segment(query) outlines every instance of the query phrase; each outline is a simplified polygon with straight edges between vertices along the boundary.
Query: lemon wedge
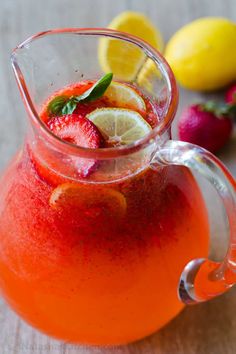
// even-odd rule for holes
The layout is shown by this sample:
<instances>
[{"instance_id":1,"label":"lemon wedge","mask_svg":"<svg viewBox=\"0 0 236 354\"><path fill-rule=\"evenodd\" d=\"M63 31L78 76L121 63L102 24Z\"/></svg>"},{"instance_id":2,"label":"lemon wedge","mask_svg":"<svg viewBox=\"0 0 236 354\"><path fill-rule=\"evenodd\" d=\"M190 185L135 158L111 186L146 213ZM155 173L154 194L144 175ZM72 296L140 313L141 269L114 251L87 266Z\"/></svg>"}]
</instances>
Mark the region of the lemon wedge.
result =
<instances>
[{"instance_id":1,"label":"lemon wedge","mask_svg":"<svg viewBox=\"0 0 236 354\"><path fill-rule=\"evenodd\" d=\"M110 101L115 102L116 107L127 108L134 108L141 111L145 111L146 110L146 106L144 101L142 98L135 90L128 86L120 83L114 82L108 87L108 88L105 93L104 96L108 97Z\"/></svg>"},{"instance_id":2,"label":"lemon wedge","mask_svg":"<svg viewBox=\"0 0 236 354\"><path fill-rule=\"evenodd\" d=\"M109 145L113 146L126 145L138 140L143 137L147 134L152 130L151 126L144 120L140 114L134 111L128 109L116 108L101 108L94 111L87 115L87 118L94 123L103 135L107 141Z\"/></svg>"},{"instance_id":3,"label":"lemon wedge","mask_svg":"<svg viewBox=\"0 0 236 354\"><path fill-rule=\"evenodd\" d=\"M138 72L145 61L146 56L141 49L134 45L133 44L116 39L102 38L99 43L98 53L100 65L105 72L113 72L118 79L131 80L135 78ZM125 11L114 18L108 26L108 28L114 29L132 34L144 40L160 51L163 51L163 42L162 37L159 31L145 15L137 12Z\"/></svg>"}]
</instances>

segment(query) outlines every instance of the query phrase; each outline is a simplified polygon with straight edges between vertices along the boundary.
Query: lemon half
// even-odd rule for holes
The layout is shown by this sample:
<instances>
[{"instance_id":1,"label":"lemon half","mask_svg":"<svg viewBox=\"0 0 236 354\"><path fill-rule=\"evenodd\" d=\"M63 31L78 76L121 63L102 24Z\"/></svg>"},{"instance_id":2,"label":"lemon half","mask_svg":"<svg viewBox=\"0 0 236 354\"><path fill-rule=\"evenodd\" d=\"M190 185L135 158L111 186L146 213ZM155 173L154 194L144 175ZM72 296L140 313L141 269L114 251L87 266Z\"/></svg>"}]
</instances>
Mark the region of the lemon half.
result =
<instances>
[{"instance_id":1,"label":"lemon half","mask_svg":"<svg viewBox=\"0 0 236 354\"><path fill-rule=\"evenodd\" d=\"M113 72L117 78L127 80L132 80L134 79L145 60L145 55L141 49L130 43L118 39L102 38L99 43L98 53L100 64L104 72ZM109 28L124 32L134 35L144 40L160 51L163 51L163 42L162 37L159 31L145 15L137 12L125 11L114 18L107 28Z\"/></svg>"}]
</instances>

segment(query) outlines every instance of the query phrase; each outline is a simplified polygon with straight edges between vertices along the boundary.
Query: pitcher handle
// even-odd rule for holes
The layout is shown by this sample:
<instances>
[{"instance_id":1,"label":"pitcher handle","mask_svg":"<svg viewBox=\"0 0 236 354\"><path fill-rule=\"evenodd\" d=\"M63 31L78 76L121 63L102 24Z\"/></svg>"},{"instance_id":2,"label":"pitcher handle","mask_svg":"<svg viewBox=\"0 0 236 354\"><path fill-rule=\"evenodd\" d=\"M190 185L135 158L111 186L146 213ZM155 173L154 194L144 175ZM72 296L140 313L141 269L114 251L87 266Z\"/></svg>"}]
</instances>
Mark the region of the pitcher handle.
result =
<instances>
[{"instance_id":1,"label":"pitcher handle","mask_svg":"<svg viewBox=\"0 0 236 354\"><path fill-rule=\"evenodd\" d=\"M185 266L180 279L178 292L181 300L187 304L192 304L208 300L227 291L230 287L236 283L236 181L219 159L206 150L193 144L177 141L170 140L160 146L151 162L151 167L155 169L156 167L166 165L183 165L194 171L198 172L206 178L215 188L220 196L225 208L228 220L228 227L230 235L230 243L225 258L221 263L201 258L192 260Z\"/></svg>"}]
</instances>

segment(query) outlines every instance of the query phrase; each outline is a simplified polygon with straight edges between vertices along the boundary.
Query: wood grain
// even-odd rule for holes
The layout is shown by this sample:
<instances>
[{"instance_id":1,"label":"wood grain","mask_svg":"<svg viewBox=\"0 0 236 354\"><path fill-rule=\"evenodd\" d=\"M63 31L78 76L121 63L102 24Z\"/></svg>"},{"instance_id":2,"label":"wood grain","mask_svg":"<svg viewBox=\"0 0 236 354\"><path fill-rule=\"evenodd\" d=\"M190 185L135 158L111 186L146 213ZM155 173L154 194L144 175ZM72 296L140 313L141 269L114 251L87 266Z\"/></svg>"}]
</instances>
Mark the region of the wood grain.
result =
<instances>
[{"instance_id":1,"label":"wood grain","mask_svg":"<svg viewBox=\"0 0 236 354\"><path fill-rule=\"evenodd\" d=\"M159 27L166 40L182 25L198 17L211 15L216 16L225 16L236 21L236 11L235 0L145 0L121 0L117 1L105 0L50 0L44 1L21 0L1 0L0 7L0 116L0 169L4 167L14 152L21 143L25 129L25 114L10 67L9 59L10 51L20 42L32 34L49 28L62 27L105 26L118 13L127 9L145 12ZM231 354L236 353L236 289L232 289L230 292L211 302L185 309L180 316L159 332L144 340L124 347L103 349L95 348L84 348L64 344L50 339L31 328L19 319L0 298L0 354L79 354L86 353L147 354ZM222 238L223 228L223 217L220 217L221 209L215 196L207 192L206 198L211 210L212 230L219 246L214 248L215 254L220 255L223 244ZM236 147L236 138L235 136L219 156L236 177L235 151ZM176 121L182 108L188 103L202 99L203 95L181 90L179 110Z\"/></svg>"}]
</instances>

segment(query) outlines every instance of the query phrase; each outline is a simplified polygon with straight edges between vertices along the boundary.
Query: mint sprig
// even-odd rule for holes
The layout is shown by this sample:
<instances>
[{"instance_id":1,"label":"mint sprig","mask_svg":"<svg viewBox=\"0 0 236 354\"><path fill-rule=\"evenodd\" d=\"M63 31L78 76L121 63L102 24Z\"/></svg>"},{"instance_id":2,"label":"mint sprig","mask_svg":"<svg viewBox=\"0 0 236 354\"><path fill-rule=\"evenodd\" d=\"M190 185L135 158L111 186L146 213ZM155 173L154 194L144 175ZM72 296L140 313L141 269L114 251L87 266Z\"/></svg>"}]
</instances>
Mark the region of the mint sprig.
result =
<instances>
[{"instance_id":1,"label":"mint sprig","mask_svg":"<svg viewBox=\"0 0 236 354\"><path fill-rule=\"evenodd\" d=\"M69 98L62 108L61 112L62 114L63 115L72 114L76 108L77 106L78 100L77 102L73 96L70 98Z\"/></svg>"},{"instance_id":2,"label":"mint sprig","mask_svg":"<svg viewBox=\"0 0 236 354\"><path fill-rule=\"evenodd\" d=\"M49 103L47 108L48 112L54 115L58 115L62 112L63 108L66 104L68 100L68 98L64 96L57 96Z\"/></svg>"},{"instance_id":3,"label":"mint sprig","mask_svg":"<svg viewBox=\"0 0 236 354\"><path fill-rule=\"evenodd\" d=\"M76 97L77 102L84 101L93 101L99 98L103 95L110 84L112 80L113 76L113 73L108 73L96 82L91 88L86 91L81 95Z\"/></svg>"},{"instance_id":4,"label":"mint sprig","mask_svg":"<svg viewBox=\"0 0 236 354\"><path fill-rule=\"evenodd\" d=\"M53 99L48 105L48 110L49 114L54 115L61 115L72 114L76 108L79 102L90 102L102 97L105 92L112 81L113 73L108 73L101 78L91 87L82 94L78 96L64 97L66 96L58 96Z\"/></svg>"}]
</instances>

